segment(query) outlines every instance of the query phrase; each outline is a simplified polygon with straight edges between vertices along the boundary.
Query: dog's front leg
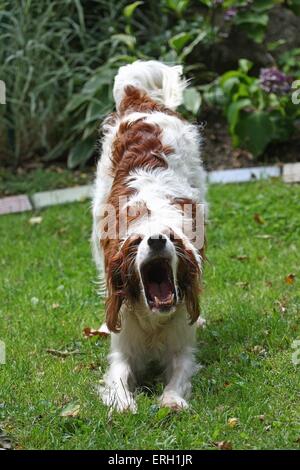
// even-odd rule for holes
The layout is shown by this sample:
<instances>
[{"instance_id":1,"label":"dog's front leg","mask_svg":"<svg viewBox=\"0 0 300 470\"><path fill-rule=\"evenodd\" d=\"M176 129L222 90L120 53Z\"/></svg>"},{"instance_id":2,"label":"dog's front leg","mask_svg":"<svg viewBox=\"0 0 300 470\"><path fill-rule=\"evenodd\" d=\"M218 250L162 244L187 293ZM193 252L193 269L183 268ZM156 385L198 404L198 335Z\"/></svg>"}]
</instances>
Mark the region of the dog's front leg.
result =
<instances>
[{"instance_id":1,"label":"dog's front leg","mask_svg":"<svg viewBox=\"0 0 300 470\"><path fill-rule=\"evenodd\" d=\"M128 362L122 354L118 352L114 352L109 355L110 366L104 377L104 386L99 386L99 392L103 402L108 406L120 412L128 410L136 413L136 404L132 393L129 389L129 380L132 374L130 366Z\"/></svg>"},{"instance_id":2,"label":"dog's front leg","mask_svg":"<svg viewBox=\"0 0 300 470\"><path fill-rule=\"evenodd\" d=\"M177 410L187 408L188 404L186 400L189 396L191 389L191 378L197 368L192 351L184 351L184 352L175 354L172 358L168 369L169 380L160 399L160 405L163 407L168 407Z\"/></svg>"}]
</instances>

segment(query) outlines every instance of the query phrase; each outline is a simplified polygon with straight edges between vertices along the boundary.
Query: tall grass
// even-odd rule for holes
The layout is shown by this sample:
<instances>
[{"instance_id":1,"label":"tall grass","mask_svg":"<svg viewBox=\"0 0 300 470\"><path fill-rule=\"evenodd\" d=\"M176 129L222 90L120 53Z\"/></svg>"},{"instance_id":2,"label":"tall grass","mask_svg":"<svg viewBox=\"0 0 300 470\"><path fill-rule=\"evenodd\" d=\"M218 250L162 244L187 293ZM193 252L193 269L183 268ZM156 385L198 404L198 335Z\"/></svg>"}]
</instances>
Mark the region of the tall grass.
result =
<instances>
[{"instance_id":1,"label":"tall grass","mask_svg":"<svg viewBox=\"0 0 300 470\"><path fill-rule=\"evenodd\" d=\"M34 156L45 156L48 160L68 151L80 136L74 129L75 107L73 114L65 112L67 105L93 75L95 70L102 67L112 55L123 52L121 43L112 45L111 33L116 25L120 26L125 1L99 0L26 0L14 2L8 0L0 1L0 78L6 82L7 105L0 107L0 136L1 159L9 161L15 165Z\"/></svg>"}]
</instances>

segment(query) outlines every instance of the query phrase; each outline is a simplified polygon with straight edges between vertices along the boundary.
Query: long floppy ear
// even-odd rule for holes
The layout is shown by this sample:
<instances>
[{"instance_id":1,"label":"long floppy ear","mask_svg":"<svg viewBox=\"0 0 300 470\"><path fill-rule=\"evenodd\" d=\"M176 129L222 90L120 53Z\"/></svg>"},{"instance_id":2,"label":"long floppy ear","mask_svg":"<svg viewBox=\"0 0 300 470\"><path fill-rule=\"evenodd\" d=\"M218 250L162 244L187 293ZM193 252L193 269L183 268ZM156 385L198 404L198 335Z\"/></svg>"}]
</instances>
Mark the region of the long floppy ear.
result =
<instances>
[{"instance_id":1,"label":"long floppy ear","mask_svg":"<svg viewBox=\"0 0 300 470\"><path fill-rule=\"evenodd\" d=\"M186 305L192 325L197 320L200 315L199 296L201 291L200 282L200 269L193 253L191 250L187 249L180 243L177 251L179 256L178 271L178 283L181 295L185 300Z\"/></svg>"},{"instance_id":2,"label":"long floppy ear","mask_svg":"<svg viewBox=\"0 0 300 470\"><path fill-rule=\"evenodd\" d=\"M139 236L135 235L128 238L123 244L120 250L108 260L107 269L107 273L108 295L106 303L106 323L109 329L114 332L120 331L121 325L119 314L119 312L124 301L133 302L139 298L140 290L140 282L136 271L134 262L138 246L141 240Z\"/></svg>"},{"instance_id":3,"label":"long floppy ear","mask_svg":"<svg viewBox=\"0 0 300 470\"><path fill-rule=\"evenodd\" d=\"M109 330L113 332L118 332L120 329L120 325L119 312L123 302L125 298L125 292L123 283L122 278L122 270L123 256L122 252L119 252L111 259L108 265L107 270L107 282L108 294L106 302L106 323Z\"/></svg>"}]
</instances>

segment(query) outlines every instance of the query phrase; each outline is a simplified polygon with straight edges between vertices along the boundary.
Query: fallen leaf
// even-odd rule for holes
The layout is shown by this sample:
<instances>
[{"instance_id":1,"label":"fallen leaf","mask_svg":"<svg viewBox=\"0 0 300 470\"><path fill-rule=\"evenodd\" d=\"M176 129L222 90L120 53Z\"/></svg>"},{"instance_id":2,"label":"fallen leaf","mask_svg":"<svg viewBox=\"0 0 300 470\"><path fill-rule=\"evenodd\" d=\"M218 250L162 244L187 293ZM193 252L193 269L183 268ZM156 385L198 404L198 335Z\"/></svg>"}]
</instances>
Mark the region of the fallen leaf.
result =
<instances>
[{"instance_id":1,"label":"fallen leaf","mask_svg":"<svg viewBox=\"0 0 300 470\"><path fill-rule=\"evenodd\" d=\"M231 383L226 381L225 383L224 381L224 387L226 388L230 386L231 384Z\"/></svg>"},{"instance_id":2,"label":"fallen leaf","mask_svg":"<svg viewBox=\"0 0 300 470\"><path fill-rule=\"evenodd\" d=\"M57 303L53 303L52 305L52 309L58 309L60 306L61 305Z\"/></svg>"},{"instance_id":3,"label":"fallen leaf","mask_svg":"<svg viewBox=\"0 0 300 470\"><path fill-rule=\"evenodd\" d=\"M285 277L285 283L290 284L288 285L292 285L294 283L296 275L295 277L295 274L291 274L293 273L289 274L289 275Z\"/></svg>"},{"instance_id":4,"label":"fallen leaf","mask_svg":"<svg viewBox=\"0 0 300 470\"><path fill-rule=\"evenodd\" d=\"M61 357L62 358L70 356L80 354L84 354L78 350L69 351L67 350L64 351L52 349L48 348L47 350L46 348L46 352L57 357Z\"/></svg>"},{"instance_id":5,"label":"fallen leaf","mask_svg":"<svg viewBox=\"0 0 300 470\"><path fill-rule=\"evenodd\" d=\"M234 418L229 418L227 423L229 427L233 428L237 426L239 422L238 418L232 417Z\"/></svg>"},{"instance_id":6,"label":"fallen leaf","mask_svg":"<svg viewBox=\"0 0 300 470\"><path fill-rule=\"evenodd\" d=\"M230 441L221 441L217 442L214 442L214 444L218 449L223 450L232 450L232 445Z\"/></svg>"},{"instance_id":7,"label":"fallen leaf","mask_svg":"<svg viewBox=\"0 0 300 470\"><path fill-rule=\"evenodd\" d=\"M263 415L259 415L258 418L261 422L264 422L265 420L265 415L261 414Z\"/></svg>"},{"instance_id":8,"label":"fallen leaf","mask_svg":"<svg viewBox=\"0 0 300 470\"><path fill-rule=\"evenodd\" d=\"M271 430L271 425L266 426L264 429L267 433L268 432Z\"/></svg>"},{"instance_id":9,"label":"fallen leaf","mask_svg":"<svg viewBox=\"0 0 300 470\"><path fill-rule=\"evenodd\" d=\"M90 338L95 336L106 337L110 335L110 332L107 327L106 323L103 323L99 329L97 330L93 329L89 327L84 328L83 333L86 338Z\"/></svg>"},{"instance_id":10,"label":"fallen leaf","mask_svg":"<svg viewBox=\"0 0 300 470\"><path fill-rule=\"evenodd\" d=\"M258 213L255 213L253 216L254 221L259 224L262 225L266 223L262 216Z\"/></svg>"},{"instance_id":11,"label":"fallen leaf","mask_svg":"<svg viewBox=\"0 0 300 470\"><path fill-rule=\"evenodd\" d=\"M249 259L249 256L245 255L235 255L230 257L233 259L235 259L239 261L245 261Z\"/></svg>"},{"instance_id":12,"label":"fallen leaf","mask_svg":"<svg viewBox=\"0 0 300 470\"><path fill-rule=\"evenodd\" d=\"M43 219L41 216L34 216L36 217L32 217L29 219L29 223L32 225L36 225L41 224L41 223Z\"/></svg>"},{"instance_id":13,"label":"fallen leaf","mask_svg":"<svg viewBox=\"0 0 300 470\"><path fill-rule=\"evenodd\" d=\"M63 417L74 417L78 416L80 409L80 405L75 403L71 402L63 408L60 415Z\"/></svg>"},{"instance_id":14,"label":"fallen leaf","mask_svg":"<svg viewBox=\"0 0 300 470\"><path fill-rule=\"evenodd\" d=\"M98 364L94 363L87 364L79 363L74 367L73 372L79 372L86 368L90 370L99 370L100 366Z\"/></svg>"}]
</instances>

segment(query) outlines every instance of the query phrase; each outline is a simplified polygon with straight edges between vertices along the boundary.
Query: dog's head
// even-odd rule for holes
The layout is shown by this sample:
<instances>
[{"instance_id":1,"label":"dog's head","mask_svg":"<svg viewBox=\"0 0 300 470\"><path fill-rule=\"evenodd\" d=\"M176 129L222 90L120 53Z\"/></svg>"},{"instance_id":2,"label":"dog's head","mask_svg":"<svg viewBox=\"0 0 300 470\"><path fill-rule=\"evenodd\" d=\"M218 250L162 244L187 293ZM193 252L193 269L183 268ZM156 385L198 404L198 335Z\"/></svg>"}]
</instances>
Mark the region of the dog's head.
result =
<instances>
[{"instance_id":1,"label":"dog's head","mask_svg":"<svg viewBox=\"0 0 300 470\"><path fill-rule=\"evenodd\" d=\"M124 302L133 305L140 301L151 315L165 315L175 312L178 303L185 302L191 323L195 322L200 314L198 300L200 286L201 256L193 246L187 237L183 235L179 236L171 229L165 229L149 234L132 234L123 241L116 243L114 253L106 257L106 268L108 292L106 321L109 329L116 332L120 327L119 311Z\"/></svg>"}]
</instances>

